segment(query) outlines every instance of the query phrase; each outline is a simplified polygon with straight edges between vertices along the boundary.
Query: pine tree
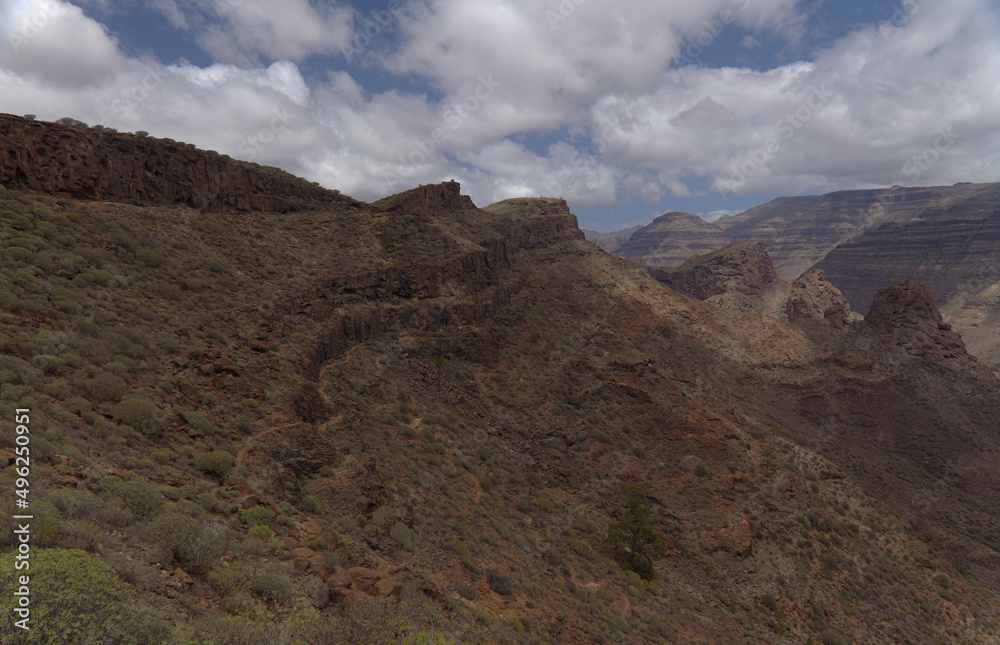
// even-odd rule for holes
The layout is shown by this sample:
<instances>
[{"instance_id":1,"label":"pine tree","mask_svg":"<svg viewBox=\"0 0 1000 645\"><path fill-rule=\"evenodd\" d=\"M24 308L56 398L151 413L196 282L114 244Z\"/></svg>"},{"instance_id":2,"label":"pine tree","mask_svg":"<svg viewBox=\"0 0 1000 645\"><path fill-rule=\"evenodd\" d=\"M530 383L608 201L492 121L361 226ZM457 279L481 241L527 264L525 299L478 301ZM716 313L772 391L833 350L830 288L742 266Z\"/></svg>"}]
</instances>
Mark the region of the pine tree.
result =
<instances>
[{"instance_id":1,"label":"pine tree","mask_svg":"<svg viewBox=\"0 0 1000 645\"><path fill-rule=\"evenodd\" d=\"M666 539L663 534L655 530L651 523L651 511L643 488L636 485L625 486L626 508L619 521L612 524L609 528L606 541L614 546L619 557L625 559L627 568L634 570L641 576L648 579L653 577L652 557L664 554L666 547Z\"/></svg>"}]
</instances>

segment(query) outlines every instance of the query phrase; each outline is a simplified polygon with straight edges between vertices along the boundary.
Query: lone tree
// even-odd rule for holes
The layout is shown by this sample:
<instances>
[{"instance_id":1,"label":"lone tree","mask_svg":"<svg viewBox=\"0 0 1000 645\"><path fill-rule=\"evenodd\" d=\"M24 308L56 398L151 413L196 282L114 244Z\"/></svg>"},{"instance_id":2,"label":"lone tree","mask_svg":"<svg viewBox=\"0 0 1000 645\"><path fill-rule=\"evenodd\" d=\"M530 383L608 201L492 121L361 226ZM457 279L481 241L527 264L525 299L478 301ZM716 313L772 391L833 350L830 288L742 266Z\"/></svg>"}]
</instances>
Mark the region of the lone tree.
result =
<instances>
[{"instance_id":1,"label":"lone tree","mask_svg":"<svg viewBox=\"0 0 1000 645\"><path fill-rule=\"evenodd\" d=\"M653 577L652 557L664 554L666 547L666 536L654 529L651 523L651 511L643 488L636 485L629 485L624 488L627 498L626 509L619 521L610 525L606 541L613 545L619 558L624 559L626 568L632 569L644 578L649 579Z\"/></svg>"}]
</instances>

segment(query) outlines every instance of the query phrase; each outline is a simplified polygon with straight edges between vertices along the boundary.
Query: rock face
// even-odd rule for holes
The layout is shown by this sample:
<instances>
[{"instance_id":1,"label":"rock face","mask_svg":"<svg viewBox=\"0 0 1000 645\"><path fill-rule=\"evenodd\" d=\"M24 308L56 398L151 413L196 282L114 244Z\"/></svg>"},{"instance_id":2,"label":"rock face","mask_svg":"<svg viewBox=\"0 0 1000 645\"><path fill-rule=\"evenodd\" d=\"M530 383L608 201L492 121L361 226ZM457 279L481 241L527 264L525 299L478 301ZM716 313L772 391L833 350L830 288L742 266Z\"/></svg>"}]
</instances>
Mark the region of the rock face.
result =
<instances>
[{"instance_id":1,"label":"rock face","mask_svg":"<svg viewBox=\"0 0 1000 645\"><path fill-rule=\"evenodd\" d=\"M424 185L393 196L379 203L388 212L423 213L447 213L458 210L471 210L476 208L470 197L461 193L460 184L452 180L438 184Z\"/></svg>"},{"instance_id":2,"label":"rock face","mask_svg":"<svg viewBox=\"0 0 1000 645\"><path fill-rule=\"evenodd\" d=\"M842 329L851 320L851 309L849 303L840 291L824 278L824 273L820 270L812 270L792 283L785 310L787 318L791 322L808 319L822 319L829 320L835 329Z\"/></svg>"},{"instance_id":3,"label":"rock face","mask_svg":"<svg viewBox=\"0 0 1000 645\"><path fill-rule=\"evenodd\" d=\"M901 357L919 360L931 366L969 367L975 365L976 360L967 353L961 338L944 321L927 287L912 281L894 283L880 290L875 297L870 310L864 319L865 326L891 348L895 349Z\"/></svg>"},{"instance_id":4,"label":"rock face","mask_svg":"<svg viewBox=\"0 0 1000 645\"><path fill-rule=\"evenodd\" d=\"M93 128L36 121L0 113L0 137L6 141L0 148L0 183L6 187L46 193L62 193L78 199L121 202L141 206L184 204L203 211L284 212L320 205L328 205L355 201L276 169L240 162L226 156L175 141L120 133L98 126Z\"/></svg>"},{"instance_id":5,"label":"rock face","mask_svg":"<svg viewBox=\"0 0 1000 645\"><path fill-rule=\"evenodd\" d=\"M764 243L735 242L704 255L694 255L675 270L658 272L658 279L680 293L702 300L725 295L732 299L741 297L749 303L754 297L760 297L779 280Z\"/></svg>"},{"instance_id":6,"label":"rock face","mask_svg":"<svg viewBox=\"0 0 1000 645\"><path fill-rule=\"evenodd\" d=\"M642 226L637 226L609 233L601 233L597 231L582 229L587 240L592 242L604 250L609 253L614 253L623 245L628 241L633 234L643 228Z\"/></svg>"},{"instance_id":7,"label":"rock face","mask_svg":"<svg viewBox=\"0 0 1000 645\"><path fill-rule=\"evenodd\" d=\"M767 242L778 275L791 281L819 262L835 247L887 222L914 222L918 220L981 219L992 214L1000 197L1000 184L963 184L926 188L895 187L886 189L841 191L820 196L806 196L779 198L734 216L723 217L713 223L707 223L694 216L677 213L664 215L634 234L630 240L617 251L617 255L641 259L648 264L668 268L678 267L687 258L738 240ZM838 281L839 275L828 266L820 265L833 283L845 289L844 293L856 308L866 308L874 291L858 302ZM891 281L883 276L879 288Z\"/></svg>"},{"instance_id":8,"label":"rock face","mask_svg":"<svg viewBox=\"0 0 1000 645\"><path fill-rule=\"evenodd\" d=\"M659 216L650 224L635 232L615 253L621 257L642 259L646 264L664 268L676 268L693 255L709 253L726 245L730 240L719 227L694 215L674 212Z\"/></svg>"},{"instance_id":9,"label":"rock face","mask_svg":"<svg viewBox=\"0 0 1000 645\"><path fill-rule=\"evenodd\" d=\"M887 223L833 249L816 267L825 271L828 278L840 288L856 310L863 311L879 289L895 280L913 280L926 284L936 302L946 303L964 295L969 296L1000 279L1000 208L988 217L938 220L922 220L905 223Z\"/></svg>"},{"instance_id":10,"label":"rock face","mask_svg":"<svg viewBox=\"0 0 1000 645\"><path fill-rule=\"evenodd\" d=\"M791 283L780 279L770 258L766 244L761 242L735 242L708 254L692 257L680 267L671 271L652 267L648 270L656 278L676 291L711 304L739 311L760 313L792 322L807 320L827 320L836 329L843 329L856 314L852 314L848 303L838 289L824 279L823 271L813 271Z\"/></svg>"}]
</instances>

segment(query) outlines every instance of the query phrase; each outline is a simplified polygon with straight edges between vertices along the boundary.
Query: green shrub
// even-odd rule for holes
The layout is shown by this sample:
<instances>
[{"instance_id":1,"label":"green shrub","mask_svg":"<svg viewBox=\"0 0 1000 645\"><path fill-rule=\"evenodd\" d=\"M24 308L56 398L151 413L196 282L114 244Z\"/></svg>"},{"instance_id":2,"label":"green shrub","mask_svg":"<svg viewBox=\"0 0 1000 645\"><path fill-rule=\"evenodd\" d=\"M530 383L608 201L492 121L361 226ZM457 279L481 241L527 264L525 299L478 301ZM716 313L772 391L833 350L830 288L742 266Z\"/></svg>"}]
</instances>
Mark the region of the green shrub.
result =
<instances>
[{"instance_id":1,"label":"green shrub","mask_svg":"<svg viewBox=\"0 0 1000 645\"><path fill-rule=\"evenodd\" d=\"M832 630L825 630L820 637L820 642L824 645L847 645L847 640L840 634Z\"/></svg>"},{"instance_id":2,"label":"green shrub","mask_svg":"<svg viewBox=\"0 0 1000 645\"><path fill-rule=\"evenodd\" d=\"M46 373L53 374L59 371L64 365L64 361L57 356L44 354L33 356L32 361L33 365Z\"/></svg>"},{"instance_id":3,"label":"green shrub","mask_svg":"<svg viewBox=\"0 0 1000 645\"><path fill-rule=\"evenodd\" d=\"M268 526L276 519L276 513L267 507L262 505L258 505L243 511L240 516L243 521L251 527L256 526Z\"/></svg>"},{"instance_id":4,"label":"green shrub","mask_svg":"<svg viewBox=\"0 0 1000 645\"><path fill-rule=\"evenodd\" d=\"M414 542L413 533L411 529L401 522L397 521L390 531L390 536L406 550L409 551L414 551Z\"/></svg>"},{"instance_id":5,"label":"green shrub","mask_svg":"<svg viewBox=\"0 0 1000 645\"><path fill-rule=\"evenodd\" d=\"M202 521L183 513L173 512L161 515L149 525L149 535L158 545L172 555L175 561L189 573L201 573L210 569L225 550L226 543L221 531L208 526Z\"/></svg>"},{"instance_id":6,"label":"green shrub","mask_svg":"<svg viewBox=\"0 0 1000 645\"><path fill-rule=\"evenodd\" d=\"M568 542L570 547L580 556L588 560L592 560L598 557L597 553L590 544L582 540L570 539Z\"/></svg>"},{"instance_id":7,"label":"green shrub","mask_svg":"<svg viewBox=\"0 0 1000 645\"><path fill-rule=\"evenodd\" d=\"M305 495L303 498L303 508L306 512L319 514L325 511L325 506L315 495Z\"/></svg>"},{"instance_id":8,"label":"green shrub","mask_svg":"<svg viewBox=\"0 0 1000 645\"><path fill-rule=\"evenodd\" d=\"M465 598L469 600L474 600L477 595L475 588L473 585L465 581L459 581L456 585L458 592Z\"/></svg>"},{"instance_id":9,"label":"green shrub","mask_svg":"<svg viewBox=\"0 0 1000 645\"><path fill-rule=\"evenodd\" d=\"M62 299L56 301L54 304L58 310L71 315L80 315L84 309L81 304L71 299Z\"/></svg>"},{"instance_id":10,"label":"green shrub","mask_svg":"<svg viewBox=\"0 0 1000 645\"><path fill-rule=\"evenodd\" d=\"M0 355L0 371L9 374L4 382L11 382L23 385L30 385L36 382L42 375L42 371L29 365L26 361L11 355Z\"/></svg>"},{"instance_id":11,"label":"green shrub","mask_svg":"<svg viewBox=\"0 0 1000 645\"><path fill-rule=\"evenodd\" d=\"M62 547L70 549L78 549L94 553L98 553L102 544L102 532L100 527L92 521L81 519L72 519L66 522L62 538L60 542Z\"/></svg>"},{"instance_id":12,"label":"green shrub","mask_svg":"<svg viewBox=\"0 0 1000 645\"><path fill-rule=\"evenodd\" d=\"M222 481L227 478L232 468L234 461L233 455L225 451L217 450L209 453L199 453L195 455L194 460L195 465L208 474L218 476Z\"/></svg>"},{"instance_id":13,"label":"green shrub","mask_svg":"<svg viewBox=\"0 0 1000 645\"><path fill-rule=\"evenodd\" d=\"M163 415L153 402L147 399L138 397L127 399L114 406L112 411L115 419L148 437L153 437L157 435L162 427L164 419Z\"/></svg>"},{"instance_id":14,"label":"green shrub","mask_svg":"<svg viewBox=\"0 0 1000 645\"><path fill-rule=\"evenodd\" d=\"M197 430L206 431L210 429L210 424L206 416L201 411L180 411L179 414L186 424Z\"/></svg>"},{"instance_id":15,"label":"green shrub","mask_svg":"<svg viewBox=\"0 0 1000 645\"><path fill-rule=\"evenodd\" d=\"M389 506L384 505L381 506L373 513L372 518L373 523L380 528L384 528L388 524L394 520L394 514L392 510Z\"/></svg>"},{"instance_id":16,"label":"green shrub","mask_svg":"<svg viewBox=\"0 0 1000 645\"><path fill-rule=\"evenodd\" d=\"M239 430L244 433L248 433L252 431L253 427L253 421L251 416L245 413L241 413L236 416L236 425Z\"/></svg>"},{"instance_id":17,"label":"green shrub","mask_svg":"<svg viewBox=\"0 0 1000 645\"><path fill-rule=\"evenodd\" d=\"M140 517L148 518L153 516L161 509L165 502L159 489L149 482L140 480L133 480L124 482L118 486L116 492L125 507Z\"/></svg>"},{"instance_id":18,"label":"green shrub","mask_svg":"<svg viewBox=\"0 0 1000 645\"><path fill-rule=\"evenodd\" d=\"M487 573L487 583L492 590L500 595L507 596L512 594L514 590L514 585L510 578L500 573L494 569L490 569Z\"/></svg>"},{"instance_id":19,"label":"green shrub","mask_svg":"<svg viewBox=\"0 0 1000 645\"><path fill-rule=\"evenodd\" d=\"M240 571L233 567L228 568L213 570L206 574L206 579L212 588L221 596L228 596L240 590L245 586L246 578L244 572Z\"/></svg>"},{"instance_id":20,"label":"green shrub","mask_svg":"<svg viewBox=\"0 0 1000 645\"><path fill-rule=\"evenodd\" d=\"M206 492L198 495L196 499L197 503L208 512L216 514L221 513L226 510L226 505L213 494L208 492Z\"/></svg>"},{"instance_id":21,"label":"green shrub","mask_svg":"<svg viewBox=\"0 0 1000 645\"><path fill-rule=\"evenodd\" d=\"M138 249L135 254L137 260L150 267L160 267L164 262L164 257L157 251L149 249Z\"/></svg>"},{"instance_id":22,"label":"green shrub","mask_svg":"<svg viewBox=\"0 0 1000 645\"><path fill-rule=\"evenodd\" d=\"M144 610L137 611L137 601L134 591L125 583L98 556L78 550L41 549L32 551L30 631L24 632L17 642L32 645L48 643L100 643L104 645L148 645L170 641L172 637L170 629L163 620ZM15 553L0 554L0 589L15 590L20 586L15 577L25 573L14 569ZM12 593L5 593L0 596L0 612L10 620L18 620L14 611L17 599Z\"/></svg>"},{"instance_id":23,"label":"green shrub","mask_svg":"<svg viewBox=\"0 0 1000 645\"><path fill-rule=\"evenodd\" d=\"M282 575L274 573L263 573L254 577L251 586L254 592L264 601L273 604L283 604L288 601L291 595L291 583L289 579Z\"/></svg>"},{"instance_id":24,"label":"green shrub","mask_svg":"<svg viewBox=\"0 0 1000 645\"><path fill-rule=\"evenodd\" d=\"M948 589L951 585L951 579L947 574L939 573L933 576L933 580L943 589Z\"/></svg>"}]
</instances>

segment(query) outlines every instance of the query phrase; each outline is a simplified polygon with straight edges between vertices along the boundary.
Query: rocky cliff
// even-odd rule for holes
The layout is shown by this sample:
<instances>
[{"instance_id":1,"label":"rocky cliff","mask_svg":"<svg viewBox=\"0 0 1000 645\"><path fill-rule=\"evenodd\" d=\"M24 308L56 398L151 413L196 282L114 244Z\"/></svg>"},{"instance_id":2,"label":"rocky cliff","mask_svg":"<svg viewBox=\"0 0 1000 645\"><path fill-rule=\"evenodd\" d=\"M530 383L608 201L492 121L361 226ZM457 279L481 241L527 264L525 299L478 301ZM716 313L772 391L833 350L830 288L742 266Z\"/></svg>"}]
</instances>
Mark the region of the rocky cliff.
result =
<instances>
[{"instance_id":1,"label":"rocky cliff","mask_svg":"<svg viewBox=\"0 0 1000 645\"><path fill-rule=\"evenodd\" d=\"M853 319L850 304L838 288L825 279L823 270L811 270L791 284L785 307L785 314L790 322L805 320L828 320L835 329L841 329Z\"/></svg>"},{"instance_id":2,"label":"rocky cliff","mask_svg":"<svg viewBox=\"0 0 1000 645\"><path fill-rule=\"evenodd\" d=\"M740 240L766 242L779 276L792 281L823 259L831 250L864 232L888 222L909 222L917 220L975 219L989 216L1000 202L1000 184L966 184L921 188L894 187L886 189L841 191L824 195L779 198L734 216L726 216L711 224L679 214L667 214L634 234L631 240L617 251L620 256L640 258L648 264L669 268L677 267L689 257ZM870 296L858 302L848 296L859 310L868 307ZM829 278L836 283L828 267L819 267L827 270Z\"/></svg>"},{"instance_id":3,"label":"rocky cliff","mask_svg":"<svg viewBox=\"0 0 1000 645\"><path fill-rule=\"evenodd\" d=\"M927 285L933 299L946 304L962 294L968 296L1000 279L1000 207L991 216L980 218L965 217L958 219L924 219L903 223L886 223L834 248L815 266L825 272L829 280L838 285L855 309L863 311L879 289L891 282L899 280L913 280Z\"/></svg>"},{"instance_id":4,"label":"rocky cliff","mask_svg":"<svg viewBox=\"0 0 1000 645\"><path fill-rule=\"evenodd\" d=\"M738 311L760 313L794 323L806 321L825 320L836 329L841 329L857 316L851 312L847 301L837 288L824 279L823 271L812 271L793 282L780 279L770 258L766 244L762 242L734 242L709 254L693 257L676 269L646 268L653 276L676 291L711 304Z\"/></svg>"},{"instance_id":5,"label":"rocky cliff","mask_svg":"<svg viewBox=\"0 0 1000 645\"><path fill-rule=\"evenodd\" d=\"M694 215L683 213L668 213L658 217L651 223L632 234L628 241L619 247L616 254L622 257L641 259L650 265L666 268L677 268L693 255L709 253L726 245L730 240L719 227Z\"/></svg>"},{"instance_id":6,"label":"rocky cliff","mask_svg":"<svg viewBox=\"0 0 1000 645\"><path fill-rule=\"evenodd\" d=\"M642 228L642 226L636 226L608 233L601 233L597 231L582 229L587 240L592 242L604 250L609 253L614 253L624 244L628 241L631 235Z\"/></svg>"},{"instance_id":7,"label":"rocky cliff","mask_svg":"<svg viewBox=\"0 0 1000 645\"><path fill-rule=\"evenodd\" d=\"M79 199L117 202L145 206L184 204L203 211L277 212L354 201L276 169L238 161L211 151L198 150L192 144L116 132L108 128L43 122L0 113L0 185L28 191L64 194Z\"/></svg>"},{"instance_id":8,"label":"rocky cliff","mask_svg":"<svg viewBox=\"0 0 1000 645\"><path fill-rule=\"evenodd\" d=\"M962 340L943 319L927 287L912 281L897 281L879 291L875 296L870 309L864 319L864 324L887 345L904 358L918 360L930 366L946 366L953 369L976 367L976 359L968 354Z\"/></svg>"}]
</instances>

